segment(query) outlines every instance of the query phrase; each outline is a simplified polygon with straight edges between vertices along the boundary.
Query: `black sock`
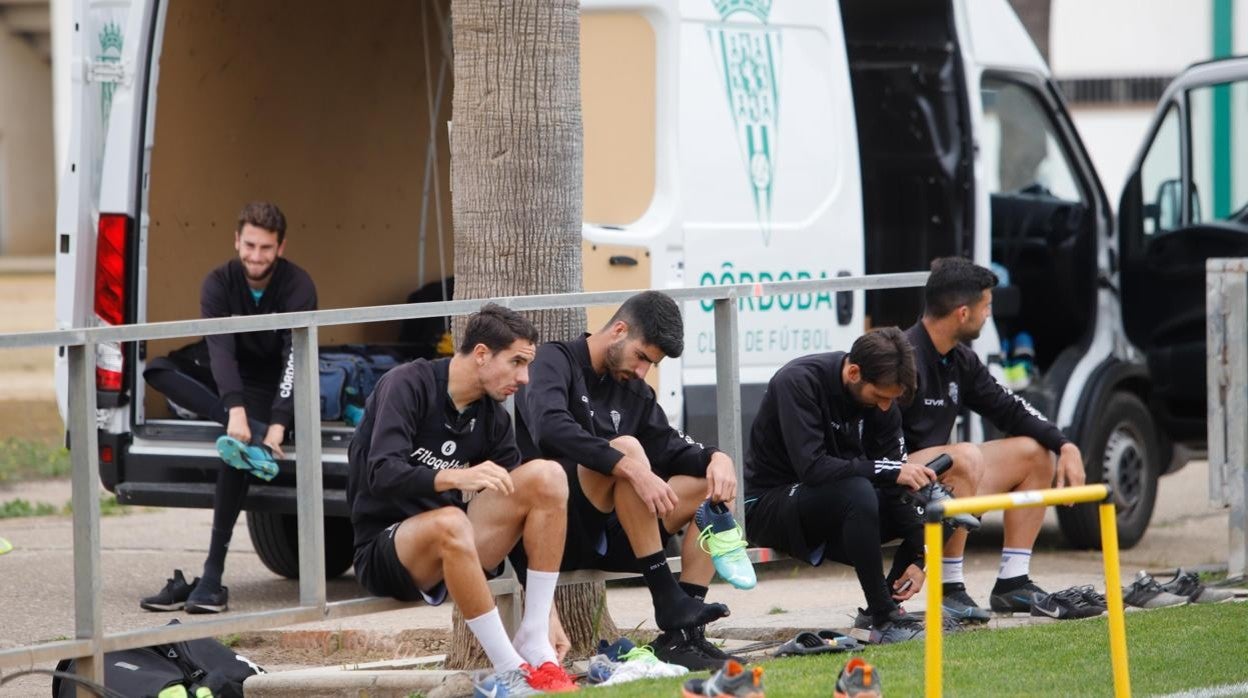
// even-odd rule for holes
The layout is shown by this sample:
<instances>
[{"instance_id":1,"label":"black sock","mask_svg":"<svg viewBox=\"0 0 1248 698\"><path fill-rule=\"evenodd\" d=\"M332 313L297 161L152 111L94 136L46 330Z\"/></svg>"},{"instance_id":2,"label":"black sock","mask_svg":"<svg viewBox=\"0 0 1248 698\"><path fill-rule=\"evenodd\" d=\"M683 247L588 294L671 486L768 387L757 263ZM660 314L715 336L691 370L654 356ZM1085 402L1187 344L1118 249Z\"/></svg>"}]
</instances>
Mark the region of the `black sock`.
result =
<instances>
[{"instance_id":1,"label":"black sock","mask_svg":"<svg viewBox=\"0 0 1248 698\"><path fill-rule=\"evenodd\" d=\"M223 575L224 563L235 524L241 511L244 499L249 488L248 473L223 464L219 470L214 497L214 515L209 550L200 583L210 589L219 586Z\"/></svg>"},{"instance_id":2,"label":"black sock","mask_svg":"<svg viewBox=\"0 0 1248 698\"><path fill-rule=\"evenodd\" d=\"M690 597L680 586L671 572L663 552L659 552L637 559L644 578L651 594L655 611L656 623L661 630L667 631L704 625L728 615L728 608L722 604L707 604L700 600Z\"/></svg>"},{"instance_id":3,"label":"black sock","mask_svg":"<svg viewBox=\"0 0 1248 698\"><path fill-rule=\"evenodd\" d=\"M1031 582L1029 575L1022 575L1003 579L998 577L991 593L997 594L1006 593L1022 587Z\"/></svg>"},{"instance_id":4,"label":"black sock","mask_svg":"<svg viewBox=\"0 0 1248 698\"><path fill-rule=\"evenodd\" d=\"M699 585L682 581L679 584L680 588L690 597L700 600L705 600L709 590L708 586Z\"/></svg>"}]
</instances>

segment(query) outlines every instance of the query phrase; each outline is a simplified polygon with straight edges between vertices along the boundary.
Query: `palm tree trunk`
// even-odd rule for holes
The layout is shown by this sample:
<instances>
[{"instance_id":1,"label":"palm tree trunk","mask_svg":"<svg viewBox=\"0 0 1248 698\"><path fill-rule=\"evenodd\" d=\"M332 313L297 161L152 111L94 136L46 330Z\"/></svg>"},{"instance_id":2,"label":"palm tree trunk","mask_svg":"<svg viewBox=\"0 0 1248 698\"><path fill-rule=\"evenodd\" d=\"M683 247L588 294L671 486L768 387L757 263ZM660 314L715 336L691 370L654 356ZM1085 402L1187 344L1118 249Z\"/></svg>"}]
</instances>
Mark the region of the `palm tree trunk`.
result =
<instances>
[{"instance_id":1,"label":"palm tree trunk","mask_svg":"<svg viewBox=\"0 0 1248 698\"><path fill-rule=\"evenodd\" d=\"M581 291L582 135L579 81L579 9L577 0L452 0L455 87L451 144L451 184L455 235L456 299L538 294ZM613 636L617 629L606 610L603 584L561 588L555 599L577 655L584 656L599 636ZM586 322L583 308L529 313L544 339L566 339L584 330ZM484 656L457 611L447 668L484 666ZM455 324L456 336L462 332L463 317Z\"/></svg>"}]
</instances>

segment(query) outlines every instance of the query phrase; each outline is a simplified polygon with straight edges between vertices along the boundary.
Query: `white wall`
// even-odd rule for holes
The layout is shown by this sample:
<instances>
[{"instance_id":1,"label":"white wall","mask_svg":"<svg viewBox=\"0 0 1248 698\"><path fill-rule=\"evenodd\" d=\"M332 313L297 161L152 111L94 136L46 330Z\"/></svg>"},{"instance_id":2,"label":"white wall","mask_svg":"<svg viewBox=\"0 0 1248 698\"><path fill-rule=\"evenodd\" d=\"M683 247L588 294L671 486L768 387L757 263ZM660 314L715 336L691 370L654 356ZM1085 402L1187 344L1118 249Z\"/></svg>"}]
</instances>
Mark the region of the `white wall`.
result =
<instances>
[{"instance_id":1,"label":"white wall","mask_svg":"<svg viewBox=\"0 0 1248 698\"><path fill-rule=\"evenodd\" d=\"M1211 22L1212 0L1053 0L1050 33L1050 65L1058 78L1164 75L1177 74L1192 62L1209 59L1211 52ZM1236 2L1237 28L1248 28L1243 20L1248 17L1248 0ZM1242 52L1247 45L1248 30L1240 29L1237 44Z\"/></svg>"},{"instance_id":2,"label":"white wall","mask_svg":"<svg viewBox=\"0 0 1248 698\"><path fill-rule=\"evenodd\" d=\"M1153 111L1151 107L1077 107L1071 109L1071 116L1096 169L1112 208L1116 210L1128 172L1138 152L1152 119Z\"/></svg>"}]
</instances>

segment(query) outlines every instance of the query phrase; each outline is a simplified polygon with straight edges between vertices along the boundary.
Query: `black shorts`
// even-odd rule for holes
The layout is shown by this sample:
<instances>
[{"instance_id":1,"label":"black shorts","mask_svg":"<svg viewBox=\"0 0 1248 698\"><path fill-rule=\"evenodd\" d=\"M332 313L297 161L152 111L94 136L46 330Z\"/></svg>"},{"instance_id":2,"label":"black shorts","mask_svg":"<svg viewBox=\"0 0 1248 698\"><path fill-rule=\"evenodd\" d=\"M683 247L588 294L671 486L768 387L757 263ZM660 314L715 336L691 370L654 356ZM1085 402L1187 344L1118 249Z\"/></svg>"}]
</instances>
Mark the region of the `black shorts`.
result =
<instances>
[{"instance_id":1,"label":"black shorts","mask_svg":"<svg viewBox=\"0 0 1248 698\"><path fill-rule=\"evenodd\" d=\"M370 541L355 548L353 562L357 579L368 592L376 596L393 598L403 601L413 601L424 600L428 605L437 606L444 602L447 596L447 589L441 580L429 589L420 589L399 559L395 546L394 537L401 522L396 522L379 533ZM495 578L503 572L504 567L501 563L496 569L484 571L487 579Z\"/></svg>"},{"instance_id":2,"label":"black shorts","mask_svg":"<svg viewBox=\"0 0 1248 698\"><path fill-rule=\"evenodd\" d=\"M594 570L620 572L639 572L638 563L623 527L614 513L600 511L585 495L579 481L577 464L559 458L568 480L569 491L567 531L560 571L583 570ZM517 570L526 570L527 564L522 539L510 557ZM661 541L665 545L671 536L656 518Z\"/></svg>"},{"instance_id":3,"label":"black shorts","mask_svg":"<svg viewBox=\"0 0 1248 698\"><path fill-rule=\"evenodd\" d=\"M746 500L745 514L747 537L751 544L775 549L814 566L820 565L825 559L846 563L847 556L836 541L843 513L826 505L826 498L821 497L807 485L798 483L770 489ZM877 496L881 543L921 534L922 520L914 504L899 487L872 488ZM825 508L818 516L824 520L818 530L808 530L802 521L802 512L811 505ZM821 487L838 487L835 482Z\"/></svg>"}]
</instances>

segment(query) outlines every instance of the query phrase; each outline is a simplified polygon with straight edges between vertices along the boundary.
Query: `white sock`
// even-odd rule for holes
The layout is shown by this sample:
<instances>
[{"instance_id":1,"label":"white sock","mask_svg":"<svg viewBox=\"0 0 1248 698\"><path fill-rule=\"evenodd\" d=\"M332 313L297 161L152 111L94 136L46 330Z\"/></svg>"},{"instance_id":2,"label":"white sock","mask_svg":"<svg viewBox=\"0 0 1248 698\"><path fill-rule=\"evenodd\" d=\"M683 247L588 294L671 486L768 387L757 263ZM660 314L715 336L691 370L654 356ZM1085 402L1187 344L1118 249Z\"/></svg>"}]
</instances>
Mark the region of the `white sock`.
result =
<instances>
[{"instance_id":1,"label":"white sock","mask_svg":"<svg viewBox=\"0 0 1248 698\"><path fill-rule=\"evenodd\" d=\"M1008 579L1016 577L1029 575L1030 558L1032 553L1031 549L1003 548L1000 568L998 576L999 579Z\"/></svg>"},{"instance_id":2,"label":"white sock","mask_svg":"<svg viewBox=\"0 0 1248 698\"><path fill-rule=\"evenodd\" d=\"M553 602L558 578L558 572L548 572L529 569L527 575L524 615L515 639L515 647L518 653L533 666L537 667L547 662L557 662L557 654L551 645L549 637L549 616Z\"/></svg>"},{"instance_id":3,"label":"white sock","mask_svg":"<svg viewBox=\"0 0 1248 698\"><path fill-rule=\"evenodd\" d=\"M466 620L466 624L470 630L479 641L491 662L496 672L518 669L525 662L513 646L501 621L497 608L493 608L488 612L475 618Z\"/></svg>"},{"instance_id":4,"label":"white sock","mask_svg":"<svg viewBox=\"0 0 1248 698\"><path fill-rule=\"evenodd\" d=\"M946 557L942 559L942 581L945 584L958 583L964 583L963 562L965 557L950 558Z\"/></svg>"}]
</instances>

